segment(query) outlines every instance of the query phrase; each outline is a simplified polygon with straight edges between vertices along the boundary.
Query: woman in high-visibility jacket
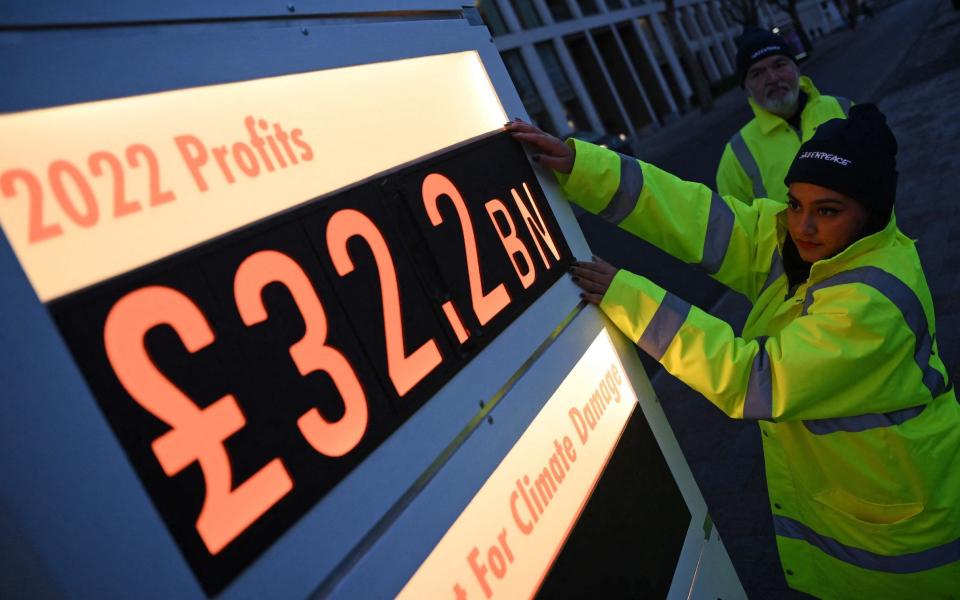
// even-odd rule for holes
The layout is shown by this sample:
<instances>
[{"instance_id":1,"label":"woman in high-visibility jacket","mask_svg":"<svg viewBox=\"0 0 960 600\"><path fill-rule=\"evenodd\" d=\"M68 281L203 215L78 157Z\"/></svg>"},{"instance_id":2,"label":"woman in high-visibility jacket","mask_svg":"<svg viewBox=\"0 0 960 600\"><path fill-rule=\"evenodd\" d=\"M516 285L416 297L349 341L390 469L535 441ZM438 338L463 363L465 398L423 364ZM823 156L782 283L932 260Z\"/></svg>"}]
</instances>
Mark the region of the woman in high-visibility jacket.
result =
<instances>
[{"instance_id":1,"label":"woman in high-visibility jacket","mask_svg":"<svg viewBox=\"0 0 960 600\"><path fill-rule=\"evenodd\" d=\"M574 139L563 142L519 121L507 125L507 130L536 149L532 159L555 170L563 191L571 200L708 273L754 303L740 338L725 322L683 301L644 277L595 261L577 263L572 272L586 299L597 305L624 333L672 373L732 417L756 420L761 430L768 487L779 553L788 585L821 598L960 598L960 406L937 348L933 303L913 242L898 230L892 210L896 184L896 142L876 106L853 107L849 120L830 120L802 147L786 177L790 192L789 204L760 198L751 205L717 195L701 184L683 181L649 164Z\"/></svg>"}]
</instances>

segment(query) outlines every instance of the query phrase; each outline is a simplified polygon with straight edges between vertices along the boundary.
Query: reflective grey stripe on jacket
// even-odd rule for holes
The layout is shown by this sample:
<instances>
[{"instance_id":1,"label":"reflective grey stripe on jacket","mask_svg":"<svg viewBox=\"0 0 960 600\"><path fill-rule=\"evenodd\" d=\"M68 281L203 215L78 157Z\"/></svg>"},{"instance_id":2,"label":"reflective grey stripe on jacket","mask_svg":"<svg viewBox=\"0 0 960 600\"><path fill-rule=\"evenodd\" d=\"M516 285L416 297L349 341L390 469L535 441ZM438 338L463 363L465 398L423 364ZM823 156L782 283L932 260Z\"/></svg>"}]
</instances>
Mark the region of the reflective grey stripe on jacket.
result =
<instances>
[{"instance_id":1,"label":"reflective grey stripe on jacket","mask_svg":"<svg viewBox=\"0 0 960 600\"><path fill-rule=\"evenodd\" d=\"M899 425L921 414L928 405L925 404L885 413L874 413L856 416L835 418L806 420L802 422L807 430L816 435L825 435L839 431L850 432L859 432L873 429L889 427Z\"/></svg>"},{"instance_id":2,"label":"reflective grey stripe on jacket","mask_svg":"<svg viewBox=\"0 0 960 600\"><path fill-rule=\"evenodd\" d=\"M698 265L708 273L713 274L720 270L727 252L735 223L735 217L732 210L718 194L714 193L711 199L710 210L701 261Z\"/></svg>"},{"instance_id":3,"label":"reflective grey stripe on jacket","mask_svg":"<svg viewBox=\"0 0 960 600\"><path fill-rule=\"evenodd\" d=\"M770 269L767 277L758 295L758 297L783 274L784 274L784 265L778 248L775 247L772 254Z\"/></svg>"},{"instance_id":4,"label":"reflective grey stripe on jacket","mask_svg":"<svg viewBox=\"0 0 960 600\"><path fill-rule=\"evenodd\" d=\"M752 180L754 198L758 198L767 197L767 193L762 179L762 175L758 164L755 158L749 149L741 132L737 132L729 141L732 151L746 174Z\"/></svg>"},{"instance_id":5,"label":"reflective grey stripe on jacket","mask_svg":"<svg viewBox=\"0 0 960 600\"><path fill-rule=\"evenodd\" d=\"M745 398L743 413L743 419L766 420L772 419L772 375L769 356L765 347L767 336L760 336L755 339L759 345L759 349L753 361Z\"/></svg>"},{"instance_id":6,"label":"reflective grey stripe on jacket","mask_svg":"<svg viewBox=\"0 0 960 600\"><path fill-rule=\"evenodd\" d=\"M922 304L912 289L896 277L878 267L861 267L842 272L810 287L807 292L802 313L806 315L813 300L813 294L823 288L846 284L859 283L870 286L882 294L900 310L906 323L916 337L914 357L917 364L921 370L924 385L928 388L934 399L946 390L946 383L943 375L930 364L932 354L933 340L929 332L928 323Z\"/></svg>"},{"instance_id":7,"label":"reflective grey stripe on jacket","mask_svg":"<svg viewBox=\"0 0 960 600\"><path fill-rule=\"evenodd\" d=\"M636 207L643 184L643 176L640 164L636 159L619 153L621 169L619 186L608 204L598 215L602 218L618 226Z\"/></svg>"},{"instance_id":8,"label":"reflective grey stripe on jacket","mask_svg":"<svg viewBox=\"0 0 960 600\"><path fill-rule=\"evenodd\" d=\"M832 538L818 533L800 521L781 515L774 515L775 532L778 536L805 541L836 559L868 570L900 574L915 573L943 566L960 560L960 539L932 548L918 552L893 556L882 555L844 544Z\"/></svg>"},{"instance_id":9,"label":"reflective grey stripe on jacket","mask_svg":"<svg viewBox=\"0 0 960 600\"><path fill-rule=\"evenodd\" d=\"M637 343L639 347L656 360L660 360L684 323L691 309L691 305L673 294L667 293L663 299Z\"/></svg>"}]
</instances>

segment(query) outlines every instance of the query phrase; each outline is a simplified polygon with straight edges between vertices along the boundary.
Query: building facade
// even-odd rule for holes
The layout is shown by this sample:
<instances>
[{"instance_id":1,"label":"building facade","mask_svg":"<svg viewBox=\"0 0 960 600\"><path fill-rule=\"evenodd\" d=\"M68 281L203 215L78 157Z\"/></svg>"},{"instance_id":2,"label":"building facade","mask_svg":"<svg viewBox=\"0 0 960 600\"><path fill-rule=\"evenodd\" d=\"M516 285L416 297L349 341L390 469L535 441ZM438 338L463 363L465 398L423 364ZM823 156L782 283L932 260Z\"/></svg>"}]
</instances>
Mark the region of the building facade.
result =
<instances>
[{"instance_id":1,"label":"building facade","mask_svg":"<svg viewBox=\"0 0 960 600\"><path fill-rule=\"evenodd\" d=\"M675 44L686 44L698 61L715 94L735 85L735 38L741 31L740 25L727 19L718 0L678 0L676 9L677 29L682 39L671 41L664 3L645 0L479 0L477 7L491 32L530 117L543 129L563 137L579 131L612 135L624 140L635 140L669 123L695 105L691 74ZM824 35L844 24L832 1L810 0L800 2L799 13L811 40ZM785 13L764 2L760 4L760 22L768 28L789 27L790 19Z\"/></svg>"}]
</instances>

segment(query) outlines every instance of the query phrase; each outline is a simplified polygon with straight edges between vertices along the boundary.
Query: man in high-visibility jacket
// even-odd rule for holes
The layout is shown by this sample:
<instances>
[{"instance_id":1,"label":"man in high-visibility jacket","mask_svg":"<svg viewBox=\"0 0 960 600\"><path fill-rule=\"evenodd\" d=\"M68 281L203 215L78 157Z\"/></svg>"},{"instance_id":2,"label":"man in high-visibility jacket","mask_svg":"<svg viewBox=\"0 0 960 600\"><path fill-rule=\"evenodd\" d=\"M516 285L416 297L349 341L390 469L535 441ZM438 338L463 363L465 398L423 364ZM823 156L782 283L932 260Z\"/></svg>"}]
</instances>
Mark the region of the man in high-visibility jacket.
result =
<instances>
[{"instance_id":1,"label":"man in high-visibility jacket","mask_svg":"<svg viewBox=\"0 0 960 600\"><path fill-rule=\"evenodd\" d=\"M566 197L680 259L698 266L754 304L739 337L729 324L693 306L644 277L596 261L576 263L573 279L627 337L730 417L757 421L761 432L769 497L779 553L788 585L821 598L959 598L960 587L960 406L938 350L933 303L913 240L898 230L893 212L896 183L896 141L875 105L854 106L849 121L836 120L824 125L800 151L788 173L790 204L760 198L751 205L717 194L701 184L683 181L649 164L574 139L564 143L522 123L507 125L514 136L538 148L532 159L555 170Z\"/></svg>"},{"instance_id":2,"label":"man in high-visibility jacket","mask_svg":"<svg viewBox=\"0 0 960 600\"><path fill-rule=\"evenodd\" d=\"M739 40L737 56L737 67L741 85L747 92L749 104L756 116L735 134L725 146L716 175L719 194L733 196L748 204L762 196L786 203L788 190L782 181L801 144L809 139L819 125L831 119L846 117L852 102L846 98L821 95L808 77L802 77L783 38L766 30L752 28L746 30Z\"/></svg>"}]
</instances>

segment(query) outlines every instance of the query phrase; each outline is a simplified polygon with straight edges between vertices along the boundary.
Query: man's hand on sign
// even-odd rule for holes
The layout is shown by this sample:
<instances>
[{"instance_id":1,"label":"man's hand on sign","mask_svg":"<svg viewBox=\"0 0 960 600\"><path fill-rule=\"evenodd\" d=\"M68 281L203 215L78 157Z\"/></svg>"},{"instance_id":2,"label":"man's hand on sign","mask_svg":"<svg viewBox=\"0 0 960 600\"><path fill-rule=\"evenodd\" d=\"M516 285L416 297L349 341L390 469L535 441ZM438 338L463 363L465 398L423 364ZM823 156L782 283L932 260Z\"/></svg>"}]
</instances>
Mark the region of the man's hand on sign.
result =
<instances>
[{"instance_id":1,"label":"man's hand on sign","mask_svg":"<svg viewBox=\"0 0 960 600\"><path fill-rule=\"evenodd\" d=\"M600 258L593 256L591 261L575 261L570 268L573 282L583 290L579 296L591 303L599 305L604 295L608 289L618 269Z\"/></svg>"},{"instance_id":2,"label":"man's hand on sign","mask_svg":"<svg viewBox=\"0 0 960 600\"><path fill-rule=\"evenodd\" d=\"M537 152L531 153L531 160L561 173L568 174L572 171L575 155L574 149L566 144L562 140L544 132L538 128L517 118L505 124L505 130L511 133L513 138L531 145Z\"/></svg>"}]
</instances>

